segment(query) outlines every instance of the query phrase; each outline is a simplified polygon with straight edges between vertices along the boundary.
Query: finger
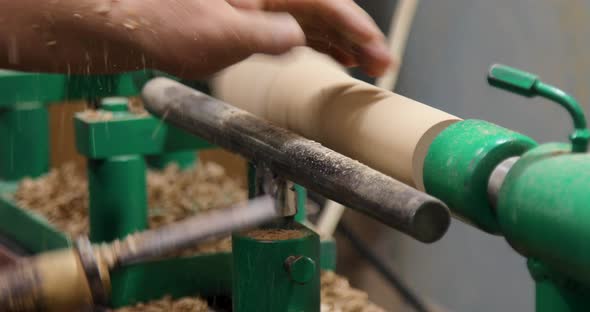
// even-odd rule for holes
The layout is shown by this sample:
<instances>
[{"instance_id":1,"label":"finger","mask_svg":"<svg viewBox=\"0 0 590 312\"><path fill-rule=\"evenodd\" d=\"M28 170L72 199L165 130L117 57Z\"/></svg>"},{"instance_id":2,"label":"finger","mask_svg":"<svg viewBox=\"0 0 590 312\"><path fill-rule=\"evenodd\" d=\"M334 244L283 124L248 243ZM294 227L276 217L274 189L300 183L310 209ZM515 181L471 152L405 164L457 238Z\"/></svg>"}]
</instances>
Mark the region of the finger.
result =
<instances>
[{"instance_id":1,"label":"finger","mask_svg":"<svg viewBox=\"0 0 590 312\"><path fill-rule=\"evenodd\" d=\"M237 44L242 48L248 49L250 53L281 54L288 51L295 46L301 46L306 44L305 34L298 23L291 15L284 13L277 13L254 11L240 10L236 16L234 27L231 28L235 33Z\"/></svg>"},{"instance_id":2,"label":"finger","mask_svg":"<svg viewBox=\"0 0 590 312\"><path fill-rule=\"evenodd\" d=\"M276 11L284 11L311 16L318 16L330 25L334 25L334 29L338 29L345 36L356 43L361 43L383 38L384 36L369 15L353 1L340 0L265 0L265 9Z\"/></svg>"},{"instance_id":3,"label":"finger","mask_svg":"<svg viewBox=\"0 0 590 312\"><path fill-rule=\"evenodd\" d=\"M387 70L391 66L397 66L397 64L393 63L390 56L389 52L381 41L375 41L357 47L356 59L358 60L361 67L366 74L372 77L377 77L383 75Z\"/></svg>"},{"instance_id":4,"label":"finger","mask_svg":"<svg viewBox=\"0 0 590 312\"><path fill-rule=\"evenodd\" d=\"M256 9L260 9L263 5L263 4L262 0L226 0L228 3L234 7L244 9L249 9L251 10Z\"/></svg>"},{"instance_id":5,"label":"finger","mask_svg":"<svg viewBox=\"0 0 590 312\"><path fill-rule=\"evenodd\" d=\"M358 62L353 54L348 51L344 50L339 47L335 45L331 45L321 40L314 40L308 38L308 46L312 47L315 50L325 54L329 55L337 61L344 66L349 67L353 67L358 65Z\"/></svg>"},{"instance_id":6,"label":"finger","mask_svg":"<svg viewBox=\"0 0 590 312\"><path fill-rule=\"evenodd\" d=\"M355 55L355 51L349 41L344 38L336 32L331 32L324 29L323 32L319 30L309 30L308 28L304 28L306 35L308 46L316 50L331 56L343 65L349 67L357 66L359 63Z\"/></svg>"}]
</instances>

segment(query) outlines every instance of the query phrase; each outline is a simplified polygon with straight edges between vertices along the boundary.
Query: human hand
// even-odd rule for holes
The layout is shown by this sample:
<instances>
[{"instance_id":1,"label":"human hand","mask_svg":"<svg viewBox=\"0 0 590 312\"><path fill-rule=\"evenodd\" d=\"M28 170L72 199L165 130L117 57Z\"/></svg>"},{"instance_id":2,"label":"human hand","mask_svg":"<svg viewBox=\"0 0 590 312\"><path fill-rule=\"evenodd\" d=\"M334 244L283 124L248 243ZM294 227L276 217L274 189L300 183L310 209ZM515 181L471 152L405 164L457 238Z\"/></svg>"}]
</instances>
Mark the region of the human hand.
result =
<instances>
[{"instance_id":1,"label":"human hand","mask_svg":"<svg viewBox=\"0 0 590 312\"><path fill-rule=\"evenodd\" d=\"M327 53L346 66L360 65L369 75L377 76L383 73L391 61L381 33L370 17L351 0L198 0L176 1L146 0L129 0L119 2L120 8L113 14L116 24L123 25L128 35L136 40L155 67L182 77L199 78L215 72L246 58L255 53L281 54L296 46L307 44L318 51Z\"/></svg>"},{"instance_id":2,"label":"human hand","mask_svg":"<svg viewBox=\"0 0 590 312\"><path fill-rule=\"evenodd\" d=\"M294 16L305 33L308 45L316 50L330 55L345 66L355 66L360 65L365 72L372 76L377 76L383 74L387 67L391 65L390 53L385 45L383 35L370 16L352 0L226 0L237 8L278 12L287 12Z\"/></svg>"}]
</instances>

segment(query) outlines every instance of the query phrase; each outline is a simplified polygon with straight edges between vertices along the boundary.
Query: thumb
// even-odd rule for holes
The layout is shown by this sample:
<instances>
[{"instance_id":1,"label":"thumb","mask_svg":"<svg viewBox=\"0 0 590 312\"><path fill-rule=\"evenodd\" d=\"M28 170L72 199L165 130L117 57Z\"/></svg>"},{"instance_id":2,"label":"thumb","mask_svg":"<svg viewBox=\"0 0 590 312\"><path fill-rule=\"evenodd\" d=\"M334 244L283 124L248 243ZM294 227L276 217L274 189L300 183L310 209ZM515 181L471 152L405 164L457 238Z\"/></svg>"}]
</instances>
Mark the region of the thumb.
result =
<instances>
[{"instance_id":1,"label":"thumb","mask_svg":"<svg viewBox=\"0 0 590 312\"><path fill-rule=\"evenodd\" d=\"M289 51L293 47L305 45L306 41L304 32L294 17L286 13L280 13L246 10L240 10L236 24L235 30L242 44L252 53L279 54Z\"/></svg>"}]
</instances>

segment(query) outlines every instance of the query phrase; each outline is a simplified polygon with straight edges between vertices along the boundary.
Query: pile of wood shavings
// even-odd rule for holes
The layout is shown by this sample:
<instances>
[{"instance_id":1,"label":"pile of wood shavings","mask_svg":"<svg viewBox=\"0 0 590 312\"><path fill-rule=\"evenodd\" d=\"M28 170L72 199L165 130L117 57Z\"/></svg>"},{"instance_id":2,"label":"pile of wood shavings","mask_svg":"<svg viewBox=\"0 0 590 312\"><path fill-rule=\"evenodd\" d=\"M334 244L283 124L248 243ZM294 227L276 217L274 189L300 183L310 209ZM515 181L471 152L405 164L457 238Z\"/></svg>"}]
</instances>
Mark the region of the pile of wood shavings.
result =
<instances>
[{"instance_id":1,"label":"pile of wood shavings","mask_svg":"<svg viewBox=\"0 0 590 312\"><path fill-rule=\"evenodd\" d=\"M149 171L147 177L150 214L150 227L154 228L173 222L202 211L226 206L246 198L246 193L243 187L236 181L227 177L223 168L215 163L198 164L194 169L182 170L173 165L161 171ZM44 216L50 223L71 236L88 235L88 191L85 173L71 163L58 169L53 169L46 175L37 179L23 179L13 197L20 206L30 209ZM331 272L323 272L321 278L321 312L382 312L386 311L369 302L367 293L351 287L346 279ZM138 311L157 312L171 311L176 312L194 312L209 311L207 304L203 299L190 297L173 300L168 296L163 299L116 310L118 312L134 312ZM189 252L215 252L231 250L231 239L227 238L219 241L205 242Z\"/></svg>"},{"instance_id":2,"label":"pile of wood shavings","mask_svg":"<svg viewBox=\"0 0 590 312\"><path fill-rule=\"evenodd\" d=\"M298 230L282 229L254 229L243 234L247 236L258 240L267 241L287 240L292 239L297 239L303 237L306 233Z\"/></svg>"},{"instance_id":3,"label":"pile of wood shavings","mask_svg":"<svg viewBox=\"0 0 590 312\"><path fill-rule=\"evenodd\" d=\"M211 162L199 165L194 169L180 170L178 166L173 165L169 166L162 171L149 171L147 177L149 206L153 207L150 211L150 218L151 226L156 227L176 221L199 212L217 208L223 208L247 199L247 195L243 186L236 180L232 179L227 176L223 167Z\"/></svg>"},{"instance_id":4,"label":"pile of wood shavings","mask_svg":"<svg viewBox=\"0 0 590 312\"><path fill-rule=\"evenodd\" d=\"M321 312L385 312L385 310L377 306L369 301L368 294L365 292L351 287L347 279L329 271L324 271L321 276Z\"/></svg>"},{"instance_id":5,"label":"pile of wood shavings","mask_svg":"<svg viewBox=\"0 0 590 312\"><path fill-rule=\"evenodd\" d=\"M246 199L246 192L243 186L236 180L230 178L226 175L223 167L211 162L203 164L199 163L194 169L180 170L178 166L172 165L161 171L150 170L147 175L149 215L149 228L156 228L209 209L222 208ZM86 174L73 165L69 164L57 169L53 169L46 175L37 179L23 179L13 197L18 205L30 209L46 218L55 227L73 237L87 235L89 230L88 219L88 191ZM207 242L200 246L199 250L206 252L229 250L231 245L229 239L224 239L220 241Z\"/></svg>"},{"instance_id":6,"label":"pile of wood shavings","mask_svg":"<svg viewBox=\"0 0 590 312\"><path fill-rule=\"evenodd\" d=\"M37 179L31 179L27 178L23 179L14 195L14 199L19 206L32 210L46 218L50 223L60 230L74 237L88 234L88 198L87 181L82 171L72 164L68 164L58 169L52 170L46 175Z\"/></svg>"},{"instance_id":7,"label":"pile of wood shavings","mask_svg":"<svg viewBox=\"0 0 590 312\"><path fill-rule=\"evenodd\" d=\"M167 296L162 299L145 303L141 303L131 307L126 307L115 310L115 312L208 312L210 310L206 301L197 297L187 297L174 300L169 296Z\"/></svg>"},{"instance_id":8,"label":"pile of wood shavings","mask_svg":"<svg viewBox=\"0 0 590 312\"><path fill-rule=\"evenodd\" d=\"M368 300L368 296L365 292L352 288L346 279L332 272L327 271L322 273L321 278L321 312L385 312L385 310L375 305ZM204 300L197 297L188 297L174 300L169 297L163 299L135 305L137 306L121 308L114 312L199 312L205 312L210 311L207 304Z\"/></svg>"}]
</instances>

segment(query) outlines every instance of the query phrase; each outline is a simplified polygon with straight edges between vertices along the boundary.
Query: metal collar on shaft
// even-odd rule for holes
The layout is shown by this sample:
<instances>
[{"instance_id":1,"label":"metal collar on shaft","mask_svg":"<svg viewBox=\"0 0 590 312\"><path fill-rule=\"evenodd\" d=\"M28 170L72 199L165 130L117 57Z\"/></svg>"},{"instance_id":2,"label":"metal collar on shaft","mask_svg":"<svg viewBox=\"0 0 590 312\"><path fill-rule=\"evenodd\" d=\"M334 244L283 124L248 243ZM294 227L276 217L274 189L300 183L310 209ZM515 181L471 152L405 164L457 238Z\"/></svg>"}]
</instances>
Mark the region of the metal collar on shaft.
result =
<instances>
[{"instance_id":1,"label":"metal collar on shaft","mask_svg":"<svg viewBox=\"0 0 590 312\"><path fill-rule=\"evenodd\" d=\"M108 304L110 296L109 291L109 287L104 284L98 260L95 253L92 245L88 238L84 237L80 237L75 242L75 248L78 254L90 288L94 304L100 306L105 306Z\"/></svg>"}]
</instances>

